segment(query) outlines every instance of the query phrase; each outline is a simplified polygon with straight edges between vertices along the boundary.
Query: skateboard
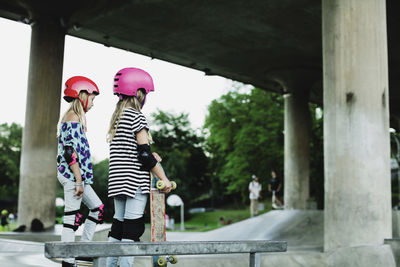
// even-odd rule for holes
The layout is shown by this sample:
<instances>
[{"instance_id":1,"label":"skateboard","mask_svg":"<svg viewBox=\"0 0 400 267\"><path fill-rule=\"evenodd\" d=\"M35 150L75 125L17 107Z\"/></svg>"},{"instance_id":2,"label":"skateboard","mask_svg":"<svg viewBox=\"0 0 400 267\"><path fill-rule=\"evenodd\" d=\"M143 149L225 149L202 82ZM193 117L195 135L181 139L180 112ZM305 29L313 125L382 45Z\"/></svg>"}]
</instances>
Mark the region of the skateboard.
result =
<instances>
[{"instance_id":1,"label":"skateboard","mask_svg":"<svg viewBox=\"0 0 400 267\"><path fill-rule=\"evenodd\" d=\"M151 242L166 242L166 233L165 210L165 193L161 192L161 191L165 186L162 180L158 177L151 173L151 181L150 200L151 234ZM177 263L177 256L152 256L151 262L153 267L166 266L168 262L173 264ZM177 186L175 182L171 181L173 191ZM161 164L157 162L161 168L162 168Z\"/></svg>"}]
</instances>

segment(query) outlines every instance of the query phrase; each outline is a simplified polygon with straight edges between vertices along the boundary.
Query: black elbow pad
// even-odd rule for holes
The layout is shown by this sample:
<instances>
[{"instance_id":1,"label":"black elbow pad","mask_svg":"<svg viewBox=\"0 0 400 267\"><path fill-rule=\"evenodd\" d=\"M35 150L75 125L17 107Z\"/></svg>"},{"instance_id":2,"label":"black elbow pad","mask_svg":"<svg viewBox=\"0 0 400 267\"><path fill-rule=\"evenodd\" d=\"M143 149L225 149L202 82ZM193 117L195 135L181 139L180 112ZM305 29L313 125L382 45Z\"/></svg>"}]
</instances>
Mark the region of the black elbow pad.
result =
<instances>
[{"instance_id":1,"label":"black elbow pad","mask_svg":"<svg viewBox=\"0 0 400 267\"><path fill-rule=\"evenodd\" d=\"M65 146L64 149L64 157L68 165L71 165L76 162L76 159L74 154L74 150L72 146Z\"/></svg>"},{"instance_id":2,"label":"black elbow pad","mask_svg":"<svg viewBox=\"0 0 400 267\"><path fill-rule=\"evenodd\" d=\"M150 147L148 144L144 144L142 145L138 145L138 159L140 163L141 161L142 167L141 169L144 170L148 171L152 169L157 163L157 161L151 152Z\"/></svg>"}]
</instances>

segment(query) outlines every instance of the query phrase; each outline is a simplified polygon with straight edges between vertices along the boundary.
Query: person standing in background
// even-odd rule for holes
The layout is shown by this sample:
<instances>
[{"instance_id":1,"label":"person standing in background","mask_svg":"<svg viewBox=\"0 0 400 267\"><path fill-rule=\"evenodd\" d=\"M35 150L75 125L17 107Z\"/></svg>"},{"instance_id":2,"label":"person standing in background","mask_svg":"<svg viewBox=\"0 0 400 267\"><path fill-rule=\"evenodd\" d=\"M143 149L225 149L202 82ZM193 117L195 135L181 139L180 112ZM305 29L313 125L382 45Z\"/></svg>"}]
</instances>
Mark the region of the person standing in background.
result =
<instances>
[{"instance_id":1,"label":"person standing in background","mask_svg":"<svg viewBox=\"0 0 400 267\"><path fill-rule=\"evenodd\" d=\"M249 184L249 189L250 195L249 193L250 203L250 213L251 217L258 215L258 200L261 199L261 193L262 187L260 183L258 182L258 178L257 176L253 174L252 176L252 180Z\"/></svg>"},{"instance_id":2,"label":"person standing in background","mask_svg":"<svg viewBox=\"0 0 400 267\"><path fill-rule=\"evenodd\" d=\"M283 204L278 195L280 195L282 187L282 184L277 176L275 171L273 169L271 172L271 180L268 186L268 189L271 193L272 191L272 208L277 209L282 208L283 206Z\"/></svg>"}]
</instances>

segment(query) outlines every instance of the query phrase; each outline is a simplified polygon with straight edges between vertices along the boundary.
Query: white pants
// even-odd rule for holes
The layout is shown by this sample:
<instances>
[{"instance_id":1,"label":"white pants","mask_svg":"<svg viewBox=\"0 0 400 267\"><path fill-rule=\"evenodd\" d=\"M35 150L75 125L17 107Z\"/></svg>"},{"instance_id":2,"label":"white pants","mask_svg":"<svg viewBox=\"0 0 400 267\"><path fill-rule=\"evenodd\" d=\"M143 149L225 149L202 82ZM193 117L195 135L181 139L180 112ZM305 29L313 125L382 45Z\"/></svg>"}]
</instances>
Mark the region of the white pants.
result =
<instances>
[{"instance_id":1,"label":"white pants","mask_svg":"<svg viewBox=\"0 0 400 267\"><path fill-rule=\"evenodd\" d=\"M72 181L66 178L59 173L57 177L59 181L63 186L64 190L64 203L65 201L64 213L79 210L82 202L87 206L89 210L96 209L102 205L101 201L93 189L90 185L84 185L84 192L82 198L77 199L77 196L74 196L75 192L75 182ZM85 223L81 239L81 241L92 241L96 226L96 223L90 220L85 220ZM72 229L67 227L63 227L61 238L61 242L75 242L75 231ZM64 215L63 222L64 224L73 225L75 224L76 215ZM90 211L88 216L89 216L97 220L98 219L99 211ZM75 259L69 258L70 259L63 259L68 262L73 263Z\"/></svg>"},{"instance_id":2,"label":"white pants","mask_svg":"<svg viewBox=\"0 0 400 267\"><path fill-rule=\"evenodd\" d=\"M251 217L256 216L254 215L258 215L258 199L250 199L250 209Z\"/></svg>"}]
</instances>

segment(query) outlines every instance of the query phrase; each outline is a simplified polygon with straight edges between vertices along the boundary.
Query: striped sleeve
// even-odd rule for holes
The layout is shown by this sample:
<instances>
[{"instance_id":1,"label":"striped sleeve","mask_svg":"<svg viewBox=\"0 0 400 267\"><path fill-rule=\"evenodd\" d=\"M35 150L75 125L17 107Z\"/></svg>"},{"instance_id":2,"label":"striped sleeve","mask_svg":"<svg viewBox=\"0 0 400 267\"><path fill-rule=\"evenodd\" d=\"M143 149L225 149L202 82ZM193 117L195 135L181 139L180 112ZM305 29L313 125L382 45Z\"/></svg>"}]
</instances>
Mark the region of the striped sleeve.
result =
<instances>
[{"instance_id":1,"label":"striped sleeve","mask_svg":"<svg viewBox=\"0 0 400 267\"><path fill-rule=\"evenodd\" d=\"M132 129L135 134L139 132L144 129L149 130L149 127L147 121L145 117L142 113L137 112L136 114L136 118L133 121Z\"/></svg>"}]
</instances>

